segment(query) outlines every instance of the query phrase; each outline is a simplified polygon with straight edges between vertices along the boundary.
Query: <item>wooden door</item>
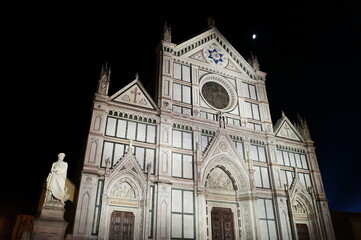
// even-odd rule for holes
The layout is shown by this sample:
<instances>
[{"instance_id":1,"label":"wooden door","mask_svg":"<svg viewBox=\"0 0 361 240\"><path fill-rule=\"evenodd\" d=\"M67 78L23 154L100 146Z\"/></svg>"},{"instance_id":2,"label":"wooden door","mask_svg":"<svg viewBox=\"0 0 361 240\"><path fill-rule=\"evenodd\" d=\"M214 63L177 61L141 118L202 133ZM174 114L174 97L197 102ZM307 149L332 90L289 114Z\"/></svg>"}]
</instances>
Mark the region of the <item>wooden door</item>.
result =
<instances>
[{"instance_id":1,"label":"wooden door","mask_svg":"<svg viewBox=\"0 0 361 240\"><path fill-rule=\"evenodd\" d=\"M233 240L235 239L234 235L233 214L230 208L222 208L214 207L212 210L211 214L212 226L212 240Z\"/></svg>"},{"instance_id":2,"label":"wooden door","mask_svg":"<svg viewBox=\"0 0 361 240\"><path fill-rule=\"evenodd\" d=\"M308 228L306 224L296 224L297 233L298 237L298 240L310 240Z\"/></svg>"},{"instance_id":3,"label":"wooden door","mask_svg":"<svg viewBox=\"0 0 361 240\"><path fill-rule=\"evenodd\" d=\"M134 230L134 214L131 212L115 211L111 214L110 229L109 236L109 240L133 240Z\"/></svg>"}]
</instances>

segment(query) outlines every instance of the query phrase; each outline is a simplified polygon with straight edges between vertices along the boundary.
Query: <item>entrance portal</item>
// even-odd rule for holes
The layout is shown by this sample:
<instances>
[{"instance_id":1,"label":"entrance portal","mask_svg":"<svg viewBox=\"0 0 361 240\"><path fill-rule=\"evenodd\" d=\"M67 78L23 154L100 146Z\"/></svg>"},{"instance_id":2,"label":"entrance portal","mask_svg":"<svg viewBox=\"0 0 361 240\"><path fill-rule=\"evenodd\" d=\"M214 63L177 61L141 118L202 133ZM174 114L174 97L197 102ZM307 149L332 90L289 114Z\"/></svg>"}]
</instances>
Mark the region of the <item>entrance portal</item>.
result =
<instances>
[{"instance_id":1,"label":"entrance portal","mask_svg":"<svg viewBox=\"0 0 361 240\"><path fill-rule=\"evenodd\" d=\"M299 240L308 240L310 239L309 234L308 228L306 224L296 224L298 239Z\"/></svg>"},{"instance_id":2,"label":"entrance portal","mask_svg":"<svg viewBox=\"0 0 361 240\"><path fill-rule=\"evenodd\" d=\"M134 215L132 212L114 211L111 215L111 222L109 236L109 240L133 240L134 230Z\"/></svg>"},{"instance_id":3,"label":"entrance portal","mask_svg":"<svg viewBox=\"0 0 361 240\"><path fill-rule=\"evenodd\" d=\"M212 240L233 240L235 239L234 235L233 214L230 208L224 208L214 207L211 212L212 230Z\"/></svg>"}]
</instances>

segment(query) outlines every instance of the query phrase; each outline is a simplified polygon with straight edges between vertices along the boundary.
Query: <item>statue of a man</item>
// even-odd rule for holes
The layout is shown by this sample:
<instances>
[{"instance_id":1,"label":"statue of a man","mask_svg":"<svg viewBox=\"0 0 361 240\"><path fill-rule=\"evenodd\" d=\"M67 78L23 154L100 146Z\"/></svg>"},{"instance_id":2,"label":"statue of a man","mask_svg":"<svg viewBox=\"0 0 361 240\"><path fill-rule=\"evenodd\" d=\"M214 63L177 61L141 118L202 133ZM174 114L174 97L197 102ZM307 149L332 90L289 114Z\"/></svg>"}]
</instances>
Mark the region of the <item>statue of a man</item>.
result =
<instances>
[{"instance_id":1,"label":"statue of a man","mask_svg":"<svg viewBox=\"0 0 361 240\"><path fill-rule=\"evenodd\" d=\"M67 195L65 184L68 165L67 163L63 161L65 154L63 153L59 153L58 156L58 161L54 162L52 165L51 170L47 178L46 183L46 195L45 204L52 202L56 200L60 201L60 203L64 204L64 199L66 199L66 193Z\"/></svg>"}]
</instances>

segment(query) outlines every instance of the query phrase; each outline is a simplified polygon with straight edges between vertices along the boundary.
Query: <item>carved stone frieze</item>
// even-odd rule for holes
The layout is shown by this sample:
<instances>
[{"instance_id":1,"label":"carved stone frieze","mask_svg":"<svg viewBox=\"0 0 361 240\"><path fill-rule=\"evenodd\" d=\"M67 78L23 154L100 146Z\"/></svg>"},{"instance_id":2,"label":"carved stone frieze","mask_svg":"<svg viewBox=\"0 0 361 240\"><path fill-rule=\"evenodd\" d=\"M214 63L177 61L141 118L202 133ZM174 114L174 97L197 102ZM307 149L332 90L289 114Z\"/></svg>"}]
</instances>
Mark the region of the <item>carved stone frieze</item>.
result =
<instances>
[{"instance_id":1,"label":"carved stone frieze","mask_svg":"<svg viewBox=\"0 0 361 240\"><path fill-rule=\"evenodd\" d=\"M228 190L233 190L232 182L228 175L222 170L220 168L216 168L210 172L208 179L209 186L210 188Z\"/></svg>"},{"instance_id":2,"label":"carved stone frieze","mask_svg":"<svg viewBox=\"0 0 361 240\"><path fill-rule=\"evenodd\" d=\"M135 198L135 192L132 186L127 182L117 182L119 183L115 184L110 192L110 196L112 197L119 198Z\"/></svg>"},{"instance_id":3,"label":"carved stone frieze","mask_svg":"<svg viewBox=\"0 0 361 240\"><path fill-rule=\"evenodd\" d=\"M299 215L299 213L303 214L307 213L305 208L304 207L299 201L295 200L292 205L292 209L294 213L298 213Z\"/></svg>"}]
</instances>

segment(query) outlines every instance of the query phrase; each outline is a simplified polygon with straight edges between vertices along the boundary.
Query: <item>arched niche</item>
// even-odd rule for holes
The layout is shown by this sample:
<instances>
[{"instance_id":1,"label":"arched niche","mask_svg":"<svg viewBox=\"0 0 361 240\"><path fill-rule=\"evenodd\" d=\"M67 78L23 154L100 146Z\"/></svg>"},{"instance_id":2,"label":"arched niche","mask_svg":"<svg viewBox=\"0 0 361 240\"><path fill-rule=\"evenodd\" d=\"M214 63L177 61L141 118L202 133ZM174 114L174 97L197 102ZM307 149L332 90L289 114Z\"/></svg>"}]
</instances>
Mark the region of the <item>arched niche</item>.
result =
<instances>
[{"instance_id":1,"label":"arched niche","mask_svg":"<svg viewBox=\"0 0 361 240\"><path fill-rule=\"evenodd\" d=\"M250 188L249 180L248 176L246 172L243 168L241 164L238 163L227 155L221 155L207 162L201 170L200 175L201 185L211 189L217 187L210 182L210 177L217 177L214 175L219 175L229 182L227 184L227 188L230 188L229 185L231 182L233 190L239 193L243 192L247 192ZM225 176L229 177L229 180L226 179ZM216 171L213 174L212 171Z\"/></svg>"}]
</instances>

